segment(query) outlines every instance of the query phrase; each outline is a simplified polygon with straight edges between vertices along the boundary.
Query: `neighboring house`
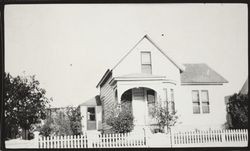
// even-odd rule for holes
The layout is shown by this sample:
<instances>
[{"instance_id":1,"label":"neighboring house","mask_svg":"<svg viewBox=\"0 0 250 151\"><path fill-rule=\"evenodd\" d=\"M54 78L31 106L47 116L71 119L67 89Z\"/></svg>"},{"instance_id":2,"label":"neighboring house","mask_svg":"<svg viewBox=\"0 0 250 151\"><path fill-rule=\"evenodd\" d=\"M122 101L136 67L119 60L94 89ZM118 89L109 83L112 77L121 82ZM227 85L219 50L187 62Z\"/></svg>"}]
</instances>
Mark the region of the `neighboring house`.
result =
<instances>
[{"instance_id":1,"label":"neighboring house","mask_svg":"<svg viewBox=\"0 0 250 151\"><path fill-rule=\"evenodd\" d=\"M221 128L226 121L226 106L224 102L224 83L228 83L228 81L207 65L203 63L197 64L179 64L166 53L156 45L148 35L145 35L112 69L108 69L99 82L96 87L100 89L100 96L98 96L82 104L84 109L81 110L83 116L88 114L87 119L85 117L82 123L85 130L91 129L88 125L91 119L90 115L96 116L102 116L102 119L92 118L95 122L102 122L102 128L105 132L111 128L106 123L107 118L111 116L111 112L123 102L128 101L132 103L131 113L132 111L134 118L135 130L151 126L154 122L151 115L150 110L155 107L156 103L168 103L169 110L172 112L174 109L179 117L177 125L174 127L178 129L198 129ZM98 103L96 98L100 99L100 104ZM90 108L95 108L95 111L94 111ZM86 104L90 101L90 105Z\"/></svg>"},{"instance_id":2,"label":"neighboring house","mask_svg":"<svg viewBox=\"0 0 250 151\"><path fill-rule=\"evenodd\" d=\"M239 93L242 94L248 94L248 77L241 89Z\"/></svg>"},{"instance_id":3,"label":"neighboring house","mask_svg":"<svg viewBox=\"0 0 250 151\"><path fill-rule=\"evenodd\" d=\"M98 95L92 98L93 99L88 100L78 106L80 106L80 108L82 119L82 123L81 121L82 127L82 131L93 130L101 130L102 126L102 120L101 122L102 114L102 110L100 96Z\"/></svg>"}]
</instances>

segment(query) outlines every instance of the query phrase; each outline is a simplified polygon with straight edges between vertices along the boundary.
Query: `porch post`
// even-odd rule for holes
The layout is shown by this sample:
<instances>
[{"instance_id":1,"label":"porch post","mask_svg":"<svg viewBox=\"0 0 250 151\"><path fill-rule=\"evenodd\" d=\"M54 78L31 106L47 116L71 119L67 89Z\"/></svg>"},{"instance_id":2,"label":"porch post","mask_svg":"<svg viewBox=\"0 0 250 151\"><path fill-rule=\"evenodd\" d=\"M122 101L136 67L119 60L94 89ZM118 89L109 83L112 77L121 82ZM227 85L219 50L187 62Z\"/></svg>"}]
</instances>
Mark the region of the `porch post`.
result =
<instances>
[{"instance_id":1,"label":"porch post","mask_svg":"<svg viewBox=\"0 0 250 151\"><path fill-rule=\"evenodd\" d=\"M117 102L119 106L121 103L121 97L122 93L121 90L117 89Z\"/></svg>"}]
</instances>

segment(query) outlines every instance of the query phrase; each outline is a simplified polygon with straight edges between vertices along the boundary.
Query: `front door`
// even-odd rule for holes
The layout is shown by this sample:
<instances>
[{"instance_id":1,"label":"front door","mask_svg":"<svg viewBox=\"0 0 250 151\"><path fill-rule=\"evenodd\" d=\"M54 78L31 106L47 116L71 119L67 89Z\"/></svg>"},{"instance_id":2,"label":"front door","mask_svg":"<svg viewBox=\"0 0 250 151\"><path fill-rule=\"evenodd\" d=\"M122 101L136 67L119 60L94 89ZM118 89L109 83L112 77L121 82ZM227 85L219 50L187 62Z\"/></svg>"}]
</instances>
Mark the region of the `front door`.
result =
<instances>
[{"instance_id":1,"label":"front door","mask_svg":"<svg viewBox=\"0 0 250 151\"><path fill-rule=\"evenodd\" d=\"M95 107L88 107L87 110L87 130L96 130L96 114Z\"/></svg>"},{"instance_id":2,"label":"front door","mask_svg":"<svg viewBox=\"0 0 250 151\"><path fill-rule=\"evenodd\" d=\"M134 118L134 122L135 126L141 126L145 125L145 118L146 114L145 109L146 111L145 107L144 90L143 88L135 88L133 89L132 90L132 105Z\"/></svg>"}]
</instances>

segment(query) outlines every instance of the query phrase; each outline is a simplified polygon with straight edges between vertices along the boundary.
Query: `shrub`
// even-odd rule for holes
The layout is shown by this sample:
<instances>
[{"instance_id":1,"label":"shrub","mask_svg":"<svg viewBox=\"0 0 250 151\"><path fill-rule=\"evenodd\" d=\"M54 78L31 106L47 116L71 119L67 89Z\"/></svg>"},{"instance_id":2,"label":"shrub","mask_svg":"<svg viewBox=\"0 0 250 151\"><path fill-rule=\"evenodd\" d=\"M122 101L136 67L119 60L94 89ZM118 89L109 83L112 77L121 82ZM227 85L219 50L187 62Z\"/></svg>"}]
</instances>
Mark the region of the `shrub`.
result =
<instances>
[{"instance_id":1,"label":"shrub","mask_svg":"<svg viewBox=\"0 0 250 151\"><path fill-rule=\"evenodd\" d=\"M44 124L40 129L40 135L48 137L46 136L50 136L51 132L52 134L53 129L52 125L53 121L51 118L47 118L49 119L46 119Z\"/></svg>"},{"instance_id":2,"label":"shrub","mask_svg":"<svg viewBox=\"0 0 250 151\"><path fill-rule=\"evenodd\" d=\"M158 128L157 132L163 132L161 133L165 132L165 127L167 127L167 129L168 129L176 124L178 117L176 114L176 111L175 111L172 113L169 112L168 107L167 105L156 104L151 113L154 119L155 118L157 120Z\"/></svg>"},{"instance_id":3,"label":"shrub","mask_svg":"<svg viewBox=\"0 0 250 151\"><path fill-rule=\"evenodd\" d=\"M68 106L64 109L60 109L56 111L53 111L51 115L48 115L46 119L44 124L40 129L40 134L44 136L57 135L81 135L82 133L81 120L80 107L76 107Z\"/></svg>"},{"instance_id":4,"label":"shrub","mask_svg":"<svg viewBox=\"0 0 250 151\"><path fill-rule=\"evenodd\" d=\"M122 103L121 106L121 108L116 111L112 112L110 117L107 119L106 123L112 127L111 130L115 133L127 133L132 131L134 127L133 121L134 119L133 115L131 111L131 104L129 103Z\"/></svg>"},{"instance_id":5,"label":"shrub","mask_svg":"<svg viewBox=\"0 0 250 151\"><path fill-rule=\"evenodd\" d=\"M228 108L229 106L229 114L231 115L232 119L232 127L229 128L243 129L247 129L248 127L248 94L233 94L229 99Z\"/></svg>"},{"instance_id":6,"label":"shrub","mask_svg":"<svg viewBox=\"0 0 250 151\"><path fill-rule=\"evenodd\" d=\"M81 116L80 107L75 108L77 107L68 106L66 109L66 114L68 117L70 121L70 127L72 131L73 135L81 135L82 133L82 128L81 121L82 117Z\"/></svg>"}]
</instances>

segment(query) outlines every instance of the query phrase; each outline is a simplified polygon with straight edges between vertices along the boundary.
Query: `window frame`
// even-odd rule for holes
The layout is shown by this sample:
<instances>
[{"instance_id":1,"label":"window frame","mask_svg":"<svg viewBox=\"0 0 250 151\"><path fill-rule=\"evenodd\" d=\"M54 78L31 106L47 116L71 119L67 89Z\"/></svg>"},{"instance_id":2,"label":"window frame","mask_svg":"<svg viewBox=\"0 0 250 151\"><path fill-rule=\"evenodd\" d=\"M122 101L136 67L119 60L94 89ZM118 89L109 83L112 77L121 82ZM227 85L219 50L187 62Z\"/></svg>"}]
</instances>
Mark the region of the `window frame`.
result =
<instances>
[{"instance_id":1,"label":"window frame","mask_svg":"<svg viewBox=\"0 0 250 151\"><path fill-rule=\"evenodd\" d=\"M209 92L210 91L206 90L202 89L203 90L193 90L191 91L192 99L193 114L207 114L211 113L210 107ZM194 101L193 96L193 92L197 92L198 95L197 98L198 101ZM194 112L194 104L197 104L199 111L200 112ZM208 92L205 94L207 94L206 96L207 98L205 102L204 99L202 95L202 92ZM207 104L207 111L205 111L204 106L204 104Z\"/></svg>"},{"instance_id":2,"label":"window frame","mask_svg":"<svg viewBox=\"0 0 250 151\"><path fill-rule=\"evenodd\" d=\"M143 66L150 66L150 73L148 74L152 74L152 56L150 51L142 51L140 52L141 56L141 73L145 73L147 72L143 72ZM143 60L143 52L145 55L145 53L149 54L149 59L150 59L149 63L144 63Z\"/></svg>"}]
</instances>

